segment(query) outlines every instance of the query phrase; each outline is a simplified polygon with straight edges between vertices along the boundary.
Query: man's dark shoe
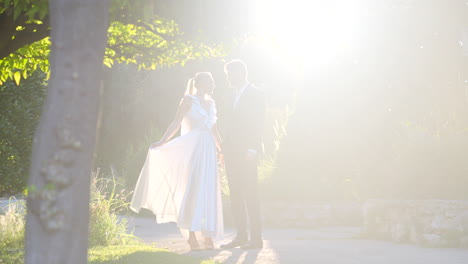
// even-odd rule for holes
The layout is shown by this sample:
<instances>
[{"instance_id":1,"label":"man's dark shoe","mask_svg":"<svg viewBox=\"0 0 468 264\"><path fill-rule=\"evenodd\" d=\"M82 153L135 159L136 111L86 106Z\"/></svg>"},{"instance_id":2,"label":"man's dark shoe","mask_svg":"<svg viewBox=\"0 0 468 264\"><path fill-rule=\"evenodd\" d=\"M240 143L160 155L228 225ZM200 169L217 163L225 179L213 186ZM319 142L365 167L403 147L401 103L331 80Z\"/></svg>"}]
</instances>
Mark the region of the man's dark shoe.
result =
<instances>
[{"instance_id":1,"label":"man's dark shoe","mask_svg":"<svg viewBox=\"0 0 468 264\"><path fill-rule=\"evenodd\" d=\"M262 249L263 247L263 241L261 240L252 240L247 243L241 246L242 249Z\"/></svg>"},{"instance_id":2,"label":"man's dark shoe","mask_svg":"<svg viewBox=\"0 0 468 264\"><path fill-rule=\"evenodd\" d=\"M248 239L236 238L234 240L227 244L221 245L220 248L225 249L229 249L245 245L248 241L246 240Z\"/></svg>"}]
</instances>

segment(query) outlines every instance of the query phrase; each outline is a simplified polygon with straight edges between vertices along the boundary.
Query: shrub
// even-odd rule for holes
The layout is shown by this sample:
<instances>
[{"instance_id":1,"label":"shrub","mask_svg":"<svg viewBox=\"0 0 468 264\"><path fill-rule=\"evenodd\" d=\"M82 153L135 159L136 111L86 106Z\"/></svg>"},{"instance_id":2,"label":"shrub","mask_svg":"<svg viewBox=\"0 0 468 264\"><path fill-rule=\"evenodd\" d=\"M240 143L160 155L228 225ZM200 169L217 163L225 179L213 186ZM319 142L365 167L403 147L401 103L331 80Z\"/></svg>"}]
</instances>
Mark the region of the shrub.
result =
<instances>
[{"instance_id":1,"label":"shrub","mask_svg":"<svg viewBox=\"0 0 468 264\"><path fill-rule=\"evenodd\" d=\"M14 202L10 202L7 206L4 214L0 214L0 263L5 264L16 264L22 262L24 253L23 249L24 245L25 223L25 218L24 220L25 213L24 206L23 202L18 201Z\"/></svg>"},{"instance_id":2,"label":"shrub","mask_svg":"<svg viewBox=\"0 0 468 264\"><path fill-rule=\"evenodd\" d=\"M97 166L104 169L106 174L111 173L107 168L113 168L119 182L123 183L131 189L134 185L144 161L150 143L160 140L160 135L156 128L165 127L172 117L175 112L178 101L163 94L166 92L172 94L171 85L159 79L156 81L151 78L157 71L139 71L133 66L119 64L108 70L104 85L104 92L101 107L102 118L98 137L97 154ZM162 82L165 85L154 85Z\"/></svg>"},{"instance_id":3,"label":"shrub","mask_svg":"<svg viewBox=\"0 0 468 264\"><path fill-rule=\"evenodd\" d=\"M126 219L124 218L119 219L117 213L125 213L128 207L128 203L126 201L130 193L126 193L125 189L118 187L123 185L119 184L114 177L112 179L103 177L100 176L99 169L92 177L91 190L90 215L90 230L89 239L90 247L98 246L119 245L124 245L130 243L135 237L131 234L127 233L128 224Z\"/></svg>"},{"instance_id":4,"label":"shrub","mask_svg":"<svg viewBox=\"0 0 468 264\"><path fill-rule=\"evenodd\" d=\"M99 169L93 176L91 187L90 220L89 247L132 244L131 243L136 238L132 234L128 234L128 225L126 219L120 219L116 213L125 213L128 204L126 203L127 197L130 193L126 193L124 188L117 192L119 184L114 178L111 179L100 177ZM7 206L4 214L0 214L0 263L5 264L14 264L23 263L24 247L25 221L25 207L24 202L16 201L18 202L12 202Z\"/></svg>"},{"instance_id":5,"label":"shrub","mask_svg":"<svg viewBox=\"0 0 468 264\"><path fill-rule=\"evenodd\" d=\"M0 166L0 196L10 196L21 192L26 185L29 168L31 152L32 140L35 128L39 120L42 106L46 96L45 74L41 72L36 72L27 79L22 80L21 84L18 86L12 81L5 82L0 88L0 162L3 166Z\"/></svg>"}]
</instances>

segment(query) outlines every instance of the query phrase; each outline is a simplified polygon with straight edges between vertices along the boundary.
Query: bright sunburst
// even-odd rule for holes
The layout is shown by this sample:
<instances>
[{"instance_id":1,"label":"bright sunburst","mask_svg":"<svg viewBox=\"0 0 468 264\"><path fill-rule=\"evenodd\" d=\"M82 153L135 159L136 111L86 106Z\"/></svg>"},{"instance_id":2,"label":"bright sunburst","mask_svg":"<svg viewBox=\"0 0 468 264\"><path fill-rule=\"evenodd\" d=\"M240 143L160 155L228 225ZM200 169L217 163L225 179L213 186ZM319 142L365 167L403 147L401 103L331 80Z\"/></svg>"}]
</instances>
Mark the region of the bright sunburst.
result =
<instances>
[{"instance_id":1,"label":"bright sunburst","mask_svg":"<svg viewBox=\"0 0 468 264\"><path fill-rule=\"evenodd\" d=\"M295 58L305 62L313 61L320 64L329 62L338 54L350 49L353 45L356 38L358 27L358 7L355 1L308 1L294 0L290 1L268 0L260 0L255 2L255 18L254 22L256 30L261 34L272 38L275 44Z\"/></svg>"}]
</instances>

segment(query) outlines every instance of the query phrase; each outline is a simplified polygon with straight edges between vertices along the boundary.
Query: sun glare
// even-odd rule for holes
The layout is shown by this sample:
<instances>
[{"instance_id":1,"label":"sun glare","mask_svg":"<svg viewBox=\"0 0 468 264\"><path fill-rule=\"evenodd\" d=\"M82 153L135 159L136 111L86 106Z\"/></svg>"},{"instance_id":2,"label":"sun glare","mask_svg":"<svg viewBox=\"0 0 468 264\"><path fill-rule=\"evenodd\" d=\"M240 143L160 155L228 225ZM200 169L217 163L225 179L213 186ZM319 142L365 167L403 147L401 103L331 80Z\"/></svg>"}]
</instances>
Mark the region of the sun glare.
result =
<instances>
[{"instance_id":1,"label":"sun glare","mask_svg":"<svg viewBox=\"0 0 468 264\"><path fill-rule=\"evenodd\" d=\"M294 0L290 1L266 0L260 0L255 2L255 19L254 23L256 31L261 35L266 36L271 38L272 42L271 44L285 52L299 62L307 63L312 61L319 64L328 63L332 61L336 56L351 49L354 43L358 27L357 5L355 1L308 1Z\"/></svg>"}]
</instances>

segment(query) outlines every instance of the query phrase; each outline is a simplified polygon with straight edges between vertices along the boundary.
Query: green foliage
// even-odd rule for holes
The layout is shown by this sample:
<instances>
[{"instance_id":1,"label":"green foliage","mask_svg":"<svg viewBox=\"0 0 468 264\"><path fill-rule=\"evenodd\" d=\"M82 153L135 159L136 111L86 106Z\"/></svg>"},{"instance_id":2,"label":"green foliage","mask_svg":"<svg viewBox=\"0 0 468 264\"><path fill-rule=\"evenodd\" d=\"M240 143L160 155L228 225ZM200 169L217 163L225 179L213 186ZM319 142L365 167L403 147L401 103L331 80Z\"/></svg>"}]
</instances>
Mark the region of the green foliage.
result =
<instances>
[{"instance_id":1,"label":"green foliage","mask_svg":"<svg viewBox=\"0 0 468 264\"><path fill-rule=\"evenodd\" d=\"M134 64L138 65L138 69L155 69L161 66L184 65L187 61L207 57L219 57L225 54L223 50L220 46L209 46L202 43L190 42L183 39L183 34L179 29L175 21L159 18L150 23L146 23L142 21L138 21L134 24L126 24L119 22L113 22L109 28L108 33L108 44L104 61L105 66L111 67L116 62L121 63Z\"/></svg>"},{"instance_id":2,"label":"green foliage","mask_svg":"<svg viewBox=\"0 0 468 264\"><path fill-rule=\"evenodd\" d=\"M10 201L10 204L5 208L0 208L0 263L5 264L13 264L20 263L23 259L24 251L23 251L25 228L25 216L24 203L20 201L15 201L17 202ZM2 214L1 214L4 209L6 211Z\"/></svg>"},{"instance_id":3,"label":"green foliage","mask_svg":"<svg viewBox=\"0 0 468 264\"><path fill-rule=\"evenodd\" d=\"M42 20L47 16L49 11L48 6L49 0L0 0L0 14L7 12L13 15L14 20L17 20L23 13L31 20ZM142 0L138 1L120 0L111 0L110 11L111 17L113 20L124 19L128 21L132 21L129 19L142 18L149 19L153 14L153 8L152 8L154 0Z\"/></svg>"},{"instance_id":4,"label":"green foliage","mask_svg":"<svg viewBox=\"0 0 468 264\"><path fill-rule=\"evenodd\" d=\"M141 0L137 1L121 0L111 0L110 9L110 21L119 21L124 23L129 24L135 23L135 21L150 21L154 18L155 14L155 3L158 1L152 0ZM159 2L158 5L161 6L163 2Z\"/></svg>"},{"instance_id":5,"label":"green foliage","mask_svg":"<svg viewBox=\"0 0 468 264\"><path fill-rule=\"evenodd\" d=\"M123 193L115 194L117 183L114 181L98 177L99 173L98 171L93 178L93 183L91 187L91 213L89 261L96 264L101 263L183 263L192 263L209 264L213 261L205 261L185 256L181 256L170 252L137 242L132 235L125 235L127 225L125 221L118 221L114 213L127 206L124 201L126 197ZM10 202L3 214L0 214L0 263L5 264L19 264L24 263L25 206L23 202Z\"/></svg>"},{"instance_id":6,"label":"green foliage","mask_svg":"<svg viewBox=\"0 0 468 264\"><path fill-rule=\"evenodd\" d=\"M225 52L221 46L214 44L209 46L200 42L191 42L184 39L182 33L174 21L159 18L151 23L140 21L135 24L124 24L120 22L112 22L108 30L108 42L103 63L109 68L116 63L136 64L139 69L144 69L153 70L159 67L175 65L184 65L187 61L204 58L225 56ZM51 41L48 36L41 40L25 46L19 49L15 52L0 60L0 67L2 70L0 73L0 85L8 80L14 80L18 86L21 79L25 79L38 69L49 74L49 59Z\"/></svg>"},{"instance_id":7,"label":"green foliage","mask_svg":"<svg viewBox=\"0 0 468 264\"><path fill-rule=\"evenodd\" d=\"M43 20L48 13L48 0L0 0L0 14L7 12L12 13L14 20L17 20L22 14L26 15L30 22L34 22L36 20Z\"/></svg>"},{"instance_id":8,"label":"green foliage","mask_svg":"<svg viewBox=\"0 0 468 264\"><path fill-rule=\"evenodd\" d=\"M90 232L89 239L90 247L98 246L121 245L125 245L131 243L135 237L131 234L127 233L128 224L125 218L119 219L117 213L123 213L128 209L128 204L126 201L130 193L127 193L115 179L101 177L99 170L94 175L92 179L91 188L90 215Z\"/></svg>"},{"instance_id":9,"label":"green foliage","mask_svg":"<svg viewBox=\"0 0 468 264\"><path fill-rule=\"evenodd\" d=\"M259 161L258 169L261 192L262 196L270 199L281 193L281 189L284 187L284 183L273 177L274 174L278 167L277 163L278 155L281 150L281 143L287 135L287 126L289 118L292 114L291 108L288 104L283 107L268 107L266 113L266 119L263 134L263 145L265 154L262 160Z\"/></svg>"},{"instance_id":10,"label":"green foliage","mask_svg":"<svg viewBox=\"0 0 468 264\"><path fill-rule=\"evenodd\" d=\"M183 255L179 255L147 245L141 244L134 244L136 245L119 246L97 247L90 249L89 254L89 264L122 264L135 263L141 264L160 263L183 264L214 264L215 262L211 260L203 260Z\"/></svg>"},{"instance_id":11,"label":"green foliage","mask_svg":"<svg viewBox=\"0 0 468 264\"><path fill-rule=\"evenodd\" d=\"M0 15L2 18L0 41L0 67L2 70L0 73L0 85L8 79L14 80L18 86L21 78L27 78L39 67L46 73L48 68L46 61L48 57L49 42L47 37L49 33L48 16L48 0L0 0Z\"/></svg>"},{"instance_id":12,"label":"green foliage","mask_svg":"<svg viewBox=\"0 0 468 264\"><path fill-rule=\"evenodd\" d=\"M137 263L141 264L148 263L192 263L209 264L213 261L204 261L186 256L180 256L155 247L143 244L134 240L129 244L131 236L116 238L118 228L125 225L124 231L127 225L123 222L117 223L116 218L112 224L105 221L101 223L92 223L90 233L90 242L89 259L90 263ZM23 202L12 202L6 209L4 214L0 214L0 263L5 264L19 264L24 263L24 251L25 211ZM92 205L97 203L100 208L106 207L112 209L120 208L120 202L116 202L115 199L94 199ZM103 190L107 185L100 182L102 178L95 178L92 195L95 197L101 195ZM101 227L114 224L115 228L106 228L111 239L105 239L106 234L101 233L104 229ZM94 241L99 243L93 245L93 240L98 238L93 235L93 231L99 232L100 239L104 239L108 241ZM110 214L101 210L101 215ZM102 221L102 218L95 218L94 220ZM116 187L114 182L113 187Z\"/></svg>"},{"instance_id":13,"label":"green foliage","mask_svg":"<svg viewBox=\"0 0 468 264\"><path fill-rule=\"evenodd\" d=\"M128 204L126 201L129 194L113 179L100 177L99 169L93 176L91 187L90 214L90 226L89 243L90 247L116 245L120 246L131 244L136 244L136 237L128 233L128 225L126 219L119 219L117 213L123 214L127 210ZM4 213L0 215L0 263L15 264L23 262L24 248L25 216L25 204L21 201L16 202L10 202ZM0 213L3 211L0 207ZM98 249L93 252L99 252Z\"/></svg>"},{"instance_id":14,"label":"green foliage","mask_svg":"<svg viewBox=\"0 0 468 264\"><path fill-rule=\"evenodd\" d=\"M109 77L106 79L102 104L102 120L99 135L97 154L97 166L106 170L110 168L114 168L119 182L124 182L126 186L133 188L145 158L149 145L159 139L161 135L161 131L157 127L157 120L159 117L158 109L161 109L160 103L168 98L160 98L154 94L155 88L152 86L142 84L142 80L147 79L148 71L137 71L133 65L118 64L109 70Z\"/></svg>"},{"instance_id":15,"label":"green foliage","mask_svg":"<svg viewBox=\"0 0 468 264\"><path fill-rule=\"evenodd\" d=\"M10 195L20 193L26 185L29 168L32 142L34 131L38 123L42 107L46 94L46 87L44 83L45 73L37 72L18 86L11 81L6 82L0 89L0 162L3 166L0 166L0 195Z\"/></svg>"},{"instance_id":16,"label":"green foliage","mask_svg":"<svg viewBox=\"0 0 468 264\"><path fill-rule=\"evenodd\" d=\"M50 51L50 40L48 37L41 40L25 46L19 49L14 53L0 60L0 67L3 71L0 71L0 86L8 80L14 80L17 86L19 85L21 79L26 79L39 69L43 72L49 73L49 63L48 59Z\"/></svg>"}]
</instances>

